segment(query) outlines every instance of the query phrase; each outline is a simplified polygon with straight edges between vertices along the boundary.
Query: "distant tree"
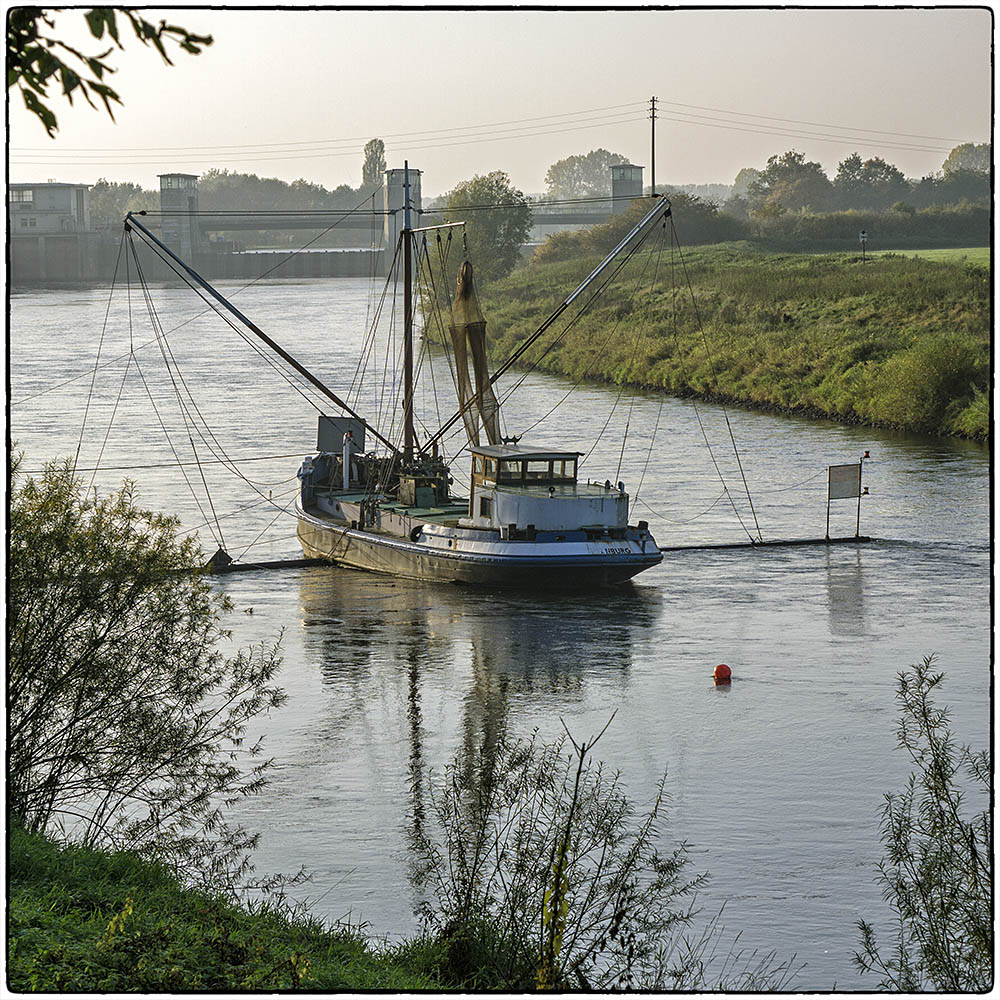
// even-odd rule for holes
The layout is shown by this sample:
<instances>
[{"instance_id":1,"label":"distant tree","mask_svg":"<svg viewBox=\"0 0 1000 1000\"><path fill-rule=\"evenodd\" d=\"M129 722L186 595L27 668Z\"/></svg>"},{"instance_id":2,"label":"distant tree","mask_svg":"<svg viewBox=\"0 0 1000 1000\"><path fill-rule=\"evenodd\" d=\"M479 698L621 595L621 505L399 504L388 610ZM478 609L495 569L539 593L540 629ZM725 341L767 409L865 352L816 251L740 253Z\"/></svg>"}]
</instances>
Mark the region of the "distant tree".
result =
<instances>
[{"instance_id":1,"label":"distant tree","mask_svg":"<svg viewBox=\"0 0 1000 1000\"><path fill-rule=\"evenodd\" d=\"M362 183L363 188L382 185L384 176L386 170L385 147L384 141L376 137L365 144Z\"/></svg>"},{"instance_id":2,"label":"distant tree","mask_svg":"<svg viewBox=\"0 0 1000 1000\"><path fill-rule=\"evenodd\" d=\"M628 162L625 156L601 148L584 155L574 155L553 163L548 169L545 179L548 197L555 198L594 197L610 196L612 190L611 179L611 166Z\"/></svg>"},{"instance_id":3,"label":"distant tree","mask_svg":"<svg viewBox=\"0 0 1000 1000\"><path fill-rule=\"evenodd\" d=\"M793 151L770 157L765 168L758 177L750 182L748 189L748 199L752 211L758 214L767 204L779 204L786 212L807 209L817 212L829 210L833 199L833 186L818 162L806 161L803 154Z\"/></svg>"},{"instance_id":4,"label":"distant tree","mask_svg":"<svg viewBox=\"0 0 1000 1000\"><path fill-rule=\"evenodd\" d=\"M879 157L871 158L864 162L856 151L840 163L833 183L838 206L847 209L854 208L881 211L891 204L908 196L911 192L911 187L900 170Z\"/></svg>"},{"instance_id":5,"label":"distant tree","mask_svg":"<svg viewBox=\"0 0 1000 1000\"><path fill-rule=\"evenodd\" d=\"M982 173L989 173L991 166L991 145L987 143L978 144L970 143L964 143L953 148L942 165L942 172L946 177L957 171L970 171Z\"/></svg>"},{"instance_id":6,"label":"distant tree","mask_svg":"<svg viewBox=\"0 0 1000 1000\"><path fill-rule=\"evenodd\" d=\"M478 175L457 185L446 197L446 217L449 222L466 220L466 236L469 254L479 281L483 283L501 278L512 272L520 257L521 247L526 243L531 229L531 210L522 192L513 187L507 174L502 171L494 171L486 175Z\"/></svg>"},{"instance_id":7,"label":"distant tree","mask_svg":"<svg viewBox=\"0 0 1000 1000\"><path fill-rule=\"evenodd\" d=\"M56 116L49 105L49 87L54 81L61 85L62 93L72 105L75 92L81 95L91 107L96 107L91 95L99 99L113 120L112 103L123 104L119 94L104 81L106 76L115 71L106 61L113 48L89 56L50 33L56 28L52 16L57 10L31 7L12 7L8 13L7 75L8 89L15 86L21 91L26 108L40 120L50 137L54 137L58 127ZM189 54L199 54L204 46L212 45L212 37L195 34L184 28L161 21L156 27L141 17L137 8L103 8L86 10L84 16L91 35L100 41L106 34L118 49L124 49L120 39L118 16L128 21L138 39L145 45L152 45L168 65L172 65L164 42L173 42Z\"/></svg>"},{"instance_id":8,"label":"distant tree","mask_svg":"<svg viewBox=\"0 0 1000 1000\"><path fill-rule=\"evenodd\" d=\"M744 167L737 174L731 189L730 197L746 197L751 184L759 179L761 175L761 170L751 167Z\"/></svg>"},{"instance_id":9,"label":"distant tree","mask_svg":"<svg viewBox=\"0 0 1000 1000\"><path fill-rule=\"evenodd\" d=\"M158 209L159 205L158 195L155 191L144 189L141 185L129 182L110 182L101 177L90 189L89 199L91 219L94 225L109 224L120 224L128 211Z\"/></svg>"}]
</instances>

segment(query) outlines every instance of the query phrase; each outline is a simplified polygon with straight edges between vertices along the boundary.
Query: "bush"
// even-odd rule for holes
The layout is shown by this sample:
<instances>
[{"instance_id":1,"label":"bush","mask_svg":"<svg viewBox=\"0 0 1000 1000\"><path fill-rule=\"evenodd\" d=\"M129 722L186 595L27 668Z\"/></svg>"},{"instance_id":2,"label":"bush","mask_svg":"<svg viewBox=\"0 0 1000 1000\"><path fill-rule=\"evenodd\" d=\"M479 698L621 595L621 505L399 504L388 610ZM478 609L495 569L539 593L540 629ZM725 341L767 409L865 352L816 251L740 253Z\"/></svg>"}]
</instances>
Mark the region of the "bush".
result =
<instances>
[{"instance_id":1,"label":"bush","mask_svg":"<svg viewBox=\"0 0 1000 1000\"><path fill-rule=\"evenodd\" d=\"M932 672L932 656L899 675L897 693L902 712L898 730L898 745L908 754L916 770L903 793L886 795L881 832L886 855L879 864L879 881L899 925L892 950L883 951L869 922L859 922L863 949L854 956L859 969L882 976L880 987L894 991L989 992L993 982L991 764L988 751L977 752L955 744L946 709L937 708L930 697L944 675ZM965 813L966 790L978 796L985 809Z\"/></svg>"},{"instance_id":2,"label":"bush","mask_svg":"<svg viewBox=\"0 0 1000 1000\"><path fill-rule=\"evenodd\" d=\"M11 472L8 628L8 815L31 832L59 828L86 844L133 850L166 861L189 880L229 885L250 866L246 856L256 838L243 829L225 824L224 805L261 788L269 762L261 758L261 742L244 743L248 722L280 703L284 695L271 683L279 664L276 646L260 646L225 661L214 647L227 634L218 623L227 605L192 568L205 562L194 540L177 541L178 521L137 507L132 485L105 499L86 493L67 465L48 464L39 480L20 474L16 459Z\"/></svg>"},{"instance_id":3,"label":"bush","mask_svg":"<svg viewBox=\"0 0 1000 1000\"><path fill-rule=\"evenodd\" d=\"M719 956L722 927L717 916L693 942L685 934L694 916L693 895L706 876L687 875L686 845L661 855L653 843L664 796L662 780L651 807L638 821L618 777L589 759L597 739L579 745L568 736L551 744L510 739L504 733L482 747L472 760L458 758L447 767L442 781L429 783L430 808L414 828L415 884L430 893L421 910L431 946L439 953L436 976L458 989L507 991L643 989L782 988L796 972L790 963L776 964L773 953L761 957L731 948Z\"/></svg>"}]
</instances>

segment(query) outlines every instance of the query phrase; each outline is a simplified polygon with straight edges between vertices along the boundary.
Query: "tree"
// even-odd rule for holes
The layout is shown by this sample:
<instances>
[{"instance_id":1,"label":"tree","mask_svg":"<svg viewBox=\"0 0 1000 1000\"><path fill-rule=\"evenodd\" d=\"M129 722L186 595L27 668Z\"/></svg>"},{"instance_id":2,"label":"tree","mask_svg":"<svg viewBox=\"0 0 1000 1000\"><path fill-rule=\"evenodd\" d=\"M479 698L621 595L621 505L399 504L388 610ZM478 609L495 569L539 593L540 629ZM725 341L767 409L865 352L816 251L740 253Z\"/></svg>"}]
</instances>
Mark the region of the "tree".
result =
<instances>
[{"instance_id":1,"label":"tree","mask_svg":"<svg viewBox=\"0 0 1000 1000\"><path fill-rule=\"evenodd\" d=\"M557 161L549 167L545 177L548 197L555 198L598 197L610 196L612 188L611 181L611 166L628 162L625 156L601 148L584 155L576 155Z\"/></svg>"},{"instance_id":2,"label":"tree","mask_svg":"<svg viewBox=\"0 0 1000 1000\"><path fill-rule=\"evenodd\" d=\"M94 225L107 224L121 224L126 212L144 210L159 210L159 193L141 187L141 185L129 182L111 182L101 177L91 188L89 193L90 215Z\"/></svg>"},{"instance_id":3,"label":"tree","mask_svg":"<svg viewBox=\"0 0 1000 1000\"><path fill-rule=\"evenodd\" d=\"M459 183L446 197L445 217L450 222L465 221L468 252L476 271L477 280L482 284L504 277L512 271L520 258L521 248L527 241L531 228L531 210L522 192L512 186L507 174L501 170ZM446 279L453 283L453 274Z\"/></svg>"},{"instance_id":4,"label":"tree","mask_svg":"<svg viewBox=\"0 0 1000 1000\"><path fill-rule=\"evenodd\" d=\"M262 787L269 762L260 758L261 742L245 743L248 723L284 699L272 681L280 662L276 646L263 645L224 660L215 647L228 634L220 626L220 615L231 606L193 569L205 560L192 539L177 541L177 520L140 509L130 484L107 499L85 490L67 465L48 464L39 480L20 473L17 458L11 471L8 570L8 815L35 833L69 825L75 837L90 846L135 850L168 863L189 880L225 887L249 868L248 854L257 837L225 821L223 806Z\"/></svg>"},{"instance_id":5,"label":"tree","mask_svg":"<svg viewBox=\"0 0 1000 1000\"><path fill-rule=\"evenodd\" d=\"M379 186L383 184L384 174L386 170L385 147L383 140L376 138L365 144L364 153L362 187Z\"/></svg>"},{"instance_id":6,"label":"tree","mask_svg":"<svg viewBox=\"0 0 1000 1000\"><path fill-rule=\"evenodd\" d=\"M991 146L987 143L978 144L970 143L964 143L953 148L942 165L942 172L946 177L957 171L968 171L988 174L991 168Z\"/></svg>"},{"instance_id":7,"label":"tree","mask_svg":"<svg viewBox=\"0 0 1000 1000\"><path fill-rule=\"evenodd\" d=\"M833 183L839 207L882 211L894 202L911 195L911 187L900 170L880 157L870 158L864 162L856 151L840 163Z\"/></svg>"},{"instance_id":8,"label":"tree","mask_svg":"<svg viewBox=\"0 0 1000 1000\"><path fill-rule=\"evenodd\" d=\"M988 751L975 752L954 742L946 709L936 708L931 695L944 676L932 671L933 656L899 674L896 699L902 704L897 744L908 754L915 769L904 792L885 796L881 835L887 854L879 864L879 880L899 925L890 951L882 952L871 924L861 920L862 951L854 956L860 970L882 975L881 987L896 992L988 992L993 984L991 764ZM978 797L982 811L965 812L965 798L970 793Z\"/></svg>"},{"instance_id":9,"label":"tree","mask_svg":"<svg viewBox=\"0 0 1000 1000\"><path fill-rule=\"evenodd\" d=\"M818 162L805 160L804 155L793 150L780 155L771 156L760 176L750 182L748 188L748 199L752 211L756 213L768 204L777 204L787 211L809 209L815 212L827 211L832 205L833 185Z\"/></svg>"},{"instance_id":10,"label":"tree","mask_svg":"<svg viewBox=\"0 0 1000 1000\"><path fill-rule=\"evenodd\" d=\"M63 94L72 105L74 93L81 94L91 107L96 107L92 96L98 98L113 120L112 103L123 104L119 94L105 82L105 76L115 71L106 61L114 47L123 50L119 32L118 14L127 20L139 41L156 49L166 64L172 65L165 43L171 41L190 54L199 54L204 46L212 45L212 37L195 34L182 27L161 22L155 26L140 16L136 8L92 8L83 15L91 34L98 41L106 35L115 45L93 55L86 54L49 33L54 30L53 10L30 7L14 7L8 12L7 89L16 86L21 92L26 108L40 120L51 138L57 131L57 119L49 104L48 88L55 81L61 85Z\"/></svg>"},{"instance_id":11,"label":"tree","mask_svg":"<svg viewBox=\"0 0 1000 1000\"><path fill-rule=\"evenodd\" d=\"M736 176L731 190L730 197L741 197L746 198L751 184L759 179L761 175L761 171L752 167L745 167L740 170Z\"/></svg>"}]
</instances>

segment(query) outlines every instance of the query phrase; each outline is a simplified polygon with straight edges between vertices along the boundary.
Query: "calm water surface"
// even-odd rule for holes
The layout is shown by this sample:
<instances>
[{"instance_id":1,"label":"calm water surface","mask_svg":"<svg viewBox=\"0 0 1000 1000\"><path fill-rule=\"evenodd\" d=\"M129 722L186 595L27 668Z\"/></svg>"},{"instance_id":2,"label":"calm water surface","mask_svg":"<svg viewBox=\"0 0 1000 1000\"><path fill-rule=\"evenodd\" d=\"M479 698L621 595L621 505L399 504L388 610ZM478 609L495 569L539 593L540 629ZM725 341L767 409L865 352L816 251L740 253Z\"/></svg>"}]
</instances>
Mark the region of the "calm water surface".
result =
<instances>
[{"instance_id":1,"label":"calm water surface","mask_svg":"<svg viewBox=\"0 0 1000 1000\"><path fill-rule=\"evenodd\" d=\"M713 876L701 900L707 915L725 903L725 924L744 944L806 963L796 985L803 989L864 988L850 962L859 917L885 919L874 875L882 794L902 786L908 769L895 747L895 673L928 654L937 652L957 735L978 746L988 740L990 711L990 547L988 451L977 446L737 411L729 415L755 506L746 501L722 410L609 387L581 386L539 426L533 427L572 387L565 380L532 375L505 408L507 429L533 442L587 451L581 475L624 480L661 546L741 541L757 520L764 538L822 537L825 529L825 467L856 460L868 448L861 529L878 540L867 546L673 552L625 591L580 597L526 596L417 584L327 568L236 574L219 584L247 614L233 615L234 644L284 634L286 704L263 725L277 765L270 788L239 811L238 819L263 833L256 861L260 872L310 869L314 880L304 891L321 915L367 920L378 934L410 934L418 898L408 882L407 837L413 782L505 725L515 734L591 736L616 712L598 755L619 770L637 804L648 802L664 769L670 798L661 843L690 842L694 867ZM221 540L232 555L267 560L299 554L289 513L298 462L315 445L315 409L188 292L157 288L153 308L188 388L187 413L202 416L243 478L218 463L202 466L213 502L206 502L197 465L178 470L171 452L192 463L192 445L143 300L95 291L45 291L13 295L10 305L11 436L26 453L26 469L79 450L78 467L105 489L132 475L145 504L177 513L210 553ZM374 298L368 281L344 280L225 286L246 313L342 395L350 393ZM417 407L427 427L453 412L446 360L428 360ZM834 504L831 534L853 535L857 505ZM379 344L369 366L393 377L393 354ZM710 674L719 661L733 668L732 688L715 688ZM367 383L357 405L374 414L379 404ZM99 343L106 366L91 378ZM457 463L459 486L468 474L466 454ZM194 433L200 459L212 458Z\"/></svg>"}]
</instances>

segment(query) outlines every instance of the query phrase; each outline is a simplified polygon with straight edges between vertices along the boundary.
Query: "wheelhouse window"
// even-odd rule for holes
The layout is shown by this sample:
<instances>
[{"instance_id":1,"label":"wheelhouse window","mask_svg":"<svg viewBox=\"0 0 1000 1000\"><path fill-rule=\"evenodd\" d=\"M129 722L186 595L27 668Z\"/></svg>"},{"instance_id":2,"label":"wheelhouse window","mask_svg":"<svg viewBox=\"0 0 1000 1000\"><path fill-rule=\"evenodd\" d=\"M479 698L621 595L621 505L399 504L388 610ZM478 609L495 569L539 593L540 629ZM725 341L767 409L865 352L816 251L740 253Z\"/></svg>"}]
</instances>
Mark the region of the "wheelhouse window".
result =
<instances>
[{"instance_id":1,"label":"wheelhouse window","mask_svg":"<svg viewBox=\"0 0 1000 1000\"><path fill-rule=\"evenodd\" d=\"M557 481L575 481L576 477L576 459L569 459L567 460L554 460L552 464L553 465L552 478Z\"/></svg>"},{"instance_id":2,"label":"wheelhouse window","mask_svg":"<svg viewBox=\"0 0 1000 1000\"><path fill-rule=\"evenodd\" d=\"M521 461L516 459L505 459L500 462L499 482L521 482L522 476Z\"/></svg>"},{"instance_id":3,"label":"wheelhouse window","mask_svg":"<svg viewBox=\"0 0 1000 1000\"><path fill-rule=\"evenodd\" d=\"M483 518L491 518L492 514L492 498L483 496L485 497L480 497L479 510L479 516Z\"/></svg>"},{"instance_id":4,"label":"wheelhouse window","mask_svg":"<svg viewBox=\"0 0 1000 1000\"><path fill-rule=\"evenodd\" d=\"M524 477L526 481L535 482L545 482L550 480L552 476L551 468L553 464L548 460L534 459L525 461L525 468Z\"/></svg>"}]
</instances>

